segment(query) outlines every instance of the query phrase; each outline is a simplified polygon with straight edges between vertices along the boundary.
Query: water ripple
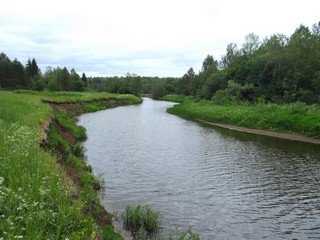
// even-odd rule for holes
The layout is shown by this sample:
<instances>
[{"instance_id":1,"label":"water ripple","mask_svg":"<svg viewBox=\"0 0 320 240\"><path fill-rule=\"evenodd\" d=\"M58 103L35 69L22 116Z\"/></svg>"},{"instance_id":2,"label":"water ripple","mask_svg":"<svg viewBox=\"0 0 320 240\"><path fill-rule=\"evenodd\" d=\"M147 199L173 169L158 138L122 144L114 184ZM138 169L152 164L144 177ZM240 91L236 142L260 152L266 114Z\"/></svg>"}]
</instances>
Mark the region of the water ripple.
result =
<instances>
[{"instance_id":1,"label":"water ripple","mask_svg":"<svg viewBox=\"0 0 320 240\"><path fill-rule=\"evenodd\" d=\"M243 134L217 128L207 128L168 114L164 110L173 104L146 99L142 105L118 108L80 116L80 124L86 127L89 138L85 143L87 157L96 174L100 175L106 182L106 192L103 200L110 209L122 211L127 204L148 204L163 213L163 235L176 230L177 226L186 227L190 226L201 235L202 239L320 239L320 150L309 145L262 137L256 138L249 134Z\"/></svg>"}]
</instances>

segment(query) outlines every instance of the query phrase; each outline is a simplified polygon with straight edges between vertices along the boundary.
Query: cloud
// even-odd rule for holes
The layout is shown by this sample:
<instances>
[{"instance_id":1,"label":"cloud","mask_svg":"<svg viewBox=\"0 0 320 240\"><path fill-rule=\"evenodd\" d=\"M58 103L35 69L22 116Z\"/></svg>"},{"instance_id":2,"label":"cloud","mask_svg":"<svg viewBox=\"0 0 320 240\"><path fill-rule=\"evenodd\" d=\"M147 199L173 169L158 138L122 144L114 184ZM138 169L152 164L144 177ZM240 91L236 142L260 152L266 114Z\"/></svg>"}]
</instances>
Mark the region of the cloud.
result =
<instances>
[{"instance_id":1,"label":"cloud","mask_svg":"<svg viewBox=\"0 0 320 240\"><path fill-rule=\"evenodd\" d=\"M251 32L258 34L261 39L275 33L283 33L290 36L300 24L310 26L319 20L318 11L320 4L319 0L312 0L302 3L296 0L288 2L275 0L261 1L246 0L242 1L230 0L219 1L215 0L134 0L114 0L102 1L98 0L84 1L67 1L57 0L53 2L34 0L25 1L12 0L3 2L0 11L0 51L4 52L11 58L17 58L24 63L29 58L34 57L43 70L47 66L65 66L69 69L74 68L79 72L85 72L91 75L124 75L128 72L152 76L181 76L192 66L196 71L200 70L203 59L210 53L218 60L224 53L228 43L234 42L241 46L246 35Z\"/></svg>"}]
</instances>

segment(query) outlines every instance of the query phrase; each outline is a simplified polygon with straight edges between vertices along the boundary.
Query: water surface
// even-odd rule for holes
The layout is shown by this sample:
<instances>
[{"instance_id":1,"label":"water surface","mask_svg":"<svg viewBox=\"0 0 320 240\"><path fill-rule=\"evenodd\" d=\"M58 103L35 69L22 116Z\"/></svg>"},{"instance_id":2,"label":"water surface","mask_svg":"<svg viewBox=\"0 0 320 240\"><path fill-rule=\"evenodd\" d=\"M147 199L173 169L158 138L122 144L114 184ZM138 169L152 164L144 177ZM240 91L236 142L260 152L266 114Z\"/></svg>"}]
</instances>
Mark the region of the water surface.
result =
<instances>
[{"instance_id":1,"label":"water surface","mask_svg":"<svg viewBox=\"0 0 320 240\"><path fill-rule=\"evenodd\" d=\"M95 173L106 181L106 193L103 198L104 204L112 211L122 211L127 204L147 204L165 215L162 223L164 235L175 230L177 226L184 228L189 226L204 239L320 239L320 151L319 146L237 132L198 124L166 113L166 109L174 103L154 101L150 99L145 99L141 105L123 107L82 115L78 123L87 129L88 139L85 143L87 158Z\"/></svg>"}]
</instances>

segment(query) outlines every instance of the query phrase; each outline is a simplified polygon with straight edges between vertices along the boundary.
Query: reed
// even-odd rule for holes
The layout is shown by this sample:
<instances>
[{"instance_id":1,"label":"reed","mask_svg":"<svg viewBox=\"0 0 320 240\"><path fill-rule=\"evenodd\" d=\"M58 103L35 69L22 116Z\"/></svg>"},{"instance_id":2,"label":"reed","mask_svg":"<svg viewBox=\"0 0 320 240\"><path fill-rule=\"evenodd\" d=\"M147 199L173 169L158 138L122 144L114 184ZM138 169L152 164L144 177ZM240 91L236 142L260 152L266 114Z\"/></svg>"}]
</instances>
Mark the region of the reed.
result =
<instances>
[{"instance_id":1,"label":"reed","mask_svg":"<svg viewBox=\"0 0 320 240\"><path fill-rule=\"evenodd\" d=\"M135 239L154 239L158 236L160 227L160 223L162 216L160 212L153 210L148 206L134 205L127 205L123 214L124 224L126 230L130 231Z\"/></svg>"}]
</instances>

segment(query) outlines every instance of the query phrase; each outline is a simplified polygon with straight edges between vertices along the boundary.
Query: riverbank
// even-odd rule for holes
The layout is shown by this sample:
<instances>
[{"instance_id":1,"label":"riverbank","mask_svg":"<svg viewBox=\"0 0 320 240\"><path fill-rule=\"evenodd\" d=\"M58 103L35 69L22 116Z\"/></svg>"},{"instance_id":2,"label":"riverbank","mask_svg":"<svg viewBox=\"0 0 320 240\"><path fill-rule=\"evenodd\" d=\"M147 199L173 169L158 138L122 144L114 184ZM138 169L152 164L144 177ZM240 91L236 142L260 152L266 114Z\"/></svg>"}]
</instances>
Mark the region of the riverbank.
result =
<instances>
[{"instance_id":1,"label":"riverbank","mask_svg":"<svg viewBox=\"0 0 320 240\"><path fill-rule=\"evenodd\" d=\"M59 93L15 92L0 91L0 159L1 163L0 174L0 238L7 239L14 239L18 238L35 239L49 238L58 239L122 239L112 231L111 217L100 204L97 194L102 185L100 180L93 175L91 167L85 163L81 141L87 139L84 128L76 126L76 116L82 113L95 111L123 105L135 104L141 102L141 99L127 95L119 95L100 93Z\"/></svg>"},{"instance_id":2,"label":"riverbank","mask_svg":"<svg viewBox=\"0 0 320 240\"><path fill-rule=\"evenodd\" d=\"M301 103L297 103L284 105L270 104L244 104L224 106L216 105L209 101L199 101L189 98L185 98L178 96L167 96L162 100L181 102L168 110L168 112L187 119L199 121L208 124L244 132L269 136L291 140L307 142L316 144L320 144L320 109L318 105L308 105Z\"/></svg>"}]
</instances>

